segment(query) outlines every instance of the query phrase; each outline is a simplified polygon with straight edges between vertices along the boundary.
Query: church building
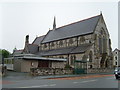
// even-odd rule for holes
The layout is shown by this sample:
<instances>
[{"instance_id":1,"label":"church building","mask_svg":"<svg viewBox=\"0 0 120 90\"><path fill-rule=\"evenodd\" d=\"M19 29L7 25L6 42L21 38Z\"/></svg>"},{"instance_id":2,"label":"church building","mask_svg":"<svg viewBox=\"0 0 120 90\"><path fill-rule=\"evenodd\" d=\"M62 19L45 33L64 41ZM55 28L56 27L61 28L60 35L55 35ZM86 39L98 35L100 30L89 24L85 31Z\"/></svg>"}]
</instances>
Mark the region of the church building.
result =
<instances>
[{"instance_id":1,"label":"church building","mask_svg":"<svg viewBox=\"0 0 120 90\"><path fill-rule=\"evenodd\" d=\"M41 57L56 58L60 58L67 59L67 64L69 64L73 69L75 60L86 62L88 63L88 68L111 68L112 66L112 53L111 42L108 30L105 23L102 13L101 14L96 16L92 17L76 22L60 27L57 28L56 25L56 21L54 17L53 28L54 29L47 31L49 32L45 35L38 37L33 41L32 45L37 45L39 49L37 50L35 54L41 56ZM81 67L84 67L84 64L81 64Z\"/></svg>"},{"instance_id":2,"label":"church building","mask_svg":"<svg viewBox=\"0 0 120 90\"><path fill-rule=\"evenodd\" d=\"M110 36L103 17L102 13L99 15L95 16L66 25L60 27L56 27L56 21L54 16L53 29L48 31L47 34L39 37L36 37L32 44L29 44L29 35L26 36L26 40L24 49L19 53L22 54L32 54L36 56L35 58L36 61L38 57L40 61L42 56L46 61L45 60L43 64L43 60L38 63L36 67L40 66L44 64L50 67L51 65L49 60L49 66L47 59L51 60L53 58L52 64L53 63L60 67L65 67L65 65L69 65L71 68L75 68L76 66L79 68L96 69L107 68L111 68L113 67L111 42ZM18 53L19 50L15 50L13 54ZM34 59L33 57L28 58L30 59ZM59 63L61 61L64 63ZM55 63L58 62L57 64ZM75 63L78 62L77 64Z\"/></svg>"}]
</instances>

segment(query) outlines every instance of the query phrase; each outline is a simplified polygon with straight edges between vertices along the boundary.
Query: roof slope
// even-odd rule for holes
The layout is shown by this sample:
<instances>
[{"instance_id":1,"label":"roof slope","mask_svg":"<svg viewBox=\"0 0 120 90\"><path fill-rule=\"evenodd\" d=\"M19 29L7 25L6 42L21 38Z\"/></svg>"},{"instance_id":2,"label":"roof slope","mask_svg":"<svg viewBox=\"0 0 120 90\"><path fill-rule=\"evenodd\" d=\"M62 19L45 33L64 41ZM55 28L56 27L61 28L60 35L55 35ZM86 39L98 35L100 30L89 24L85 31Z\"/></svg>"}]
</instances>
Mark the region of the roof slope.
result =
<instances>
[{"instance_id":1,"label":"roof slope","mask_svg":"<svg viewBox=\"0 0 120 90\"><path fill-rule=\"evenodd\" d=\"M56 55L60 55L71 54L69 53L73 54L78 53L83 53L89 49L92 45L93 44L83 44L85 45L71 47L58 49L51 50L43 51L38 52L37 55L41 56L45 56Z\"/></svg>"},{"instance_id":2,"label":"roof slope","mask_svg":"<svg viewBox=\"0 0 120 90\"><path fill-rule=\"evenodd\" d=\"M17 50L13 51L14 56L16 54L22 54L23 52L23 50Z\"/></svg>"},{"instance_id":3,"label":"roof slope","mask_svg":"<svg viewBox=\"0 0 120 90\"><path fill-rule=\"evenodd\" d=\"M97 16L92 17L84 20L69 24L70 25L67 25L57 28L54 30L50 30L43 40L42 43L44 43L51 42L51 41L63 39L76 36L88 34L93 33L99 19L101 15L97 15Z\"/></svg>"},{"instance_id":4,"label":"roof slope","mask_svg":"<svg viewBox=\"0 0 120 90\"><path fill-rule=\"evenodd\" d=\"M37 37L35 39L32 43L33 44L39 45L45 36L44 34L43 36Z\"/></svg>"},{"instance_id":5,"label":"roof slope","mask_svg":"<svg viewBox=\"0 0 120 90\"><path fill-rule=\"evenodd\" d=\"M38 52L38 45L32 44L30 44L27 46L29 53L33 54Z\"/></svg>"}]
</instances>

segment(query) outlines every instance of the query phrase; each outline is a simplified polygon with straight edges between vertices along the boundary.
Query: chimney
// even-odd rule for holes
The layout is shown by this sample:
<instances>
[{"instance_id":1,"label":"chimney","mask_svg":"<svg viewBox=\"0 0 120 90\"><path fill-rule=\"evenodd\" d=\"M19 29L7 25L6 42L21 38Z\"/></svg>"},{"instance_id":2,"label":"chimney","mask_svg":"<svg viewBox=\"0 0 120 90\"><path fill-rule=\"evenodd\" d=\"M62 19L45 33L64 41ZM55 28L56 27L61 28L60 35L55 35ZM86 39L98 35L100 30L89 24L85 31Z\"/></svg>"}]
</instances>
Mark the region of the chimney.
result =
<instances>
[{"instance_id":1,"label":"chimney","mask_svg":"<svg viewBox=\"0 0 120 90\"><path fill-rule=\"evenodd\" d=\"M29 35L26 35L26 39L25 44L29 44Z\"/></svg>"},{"instance_id":2,"label":"chimney","mask_svg":"<svg viewBox=\"0 0 120 90\"><path fill-rule=\"evenodd\" d=\"M24 52L27 53L29 53L28 47L29 43L29 35L26 35L25 42Z\"/></svg>"}]
</instances>

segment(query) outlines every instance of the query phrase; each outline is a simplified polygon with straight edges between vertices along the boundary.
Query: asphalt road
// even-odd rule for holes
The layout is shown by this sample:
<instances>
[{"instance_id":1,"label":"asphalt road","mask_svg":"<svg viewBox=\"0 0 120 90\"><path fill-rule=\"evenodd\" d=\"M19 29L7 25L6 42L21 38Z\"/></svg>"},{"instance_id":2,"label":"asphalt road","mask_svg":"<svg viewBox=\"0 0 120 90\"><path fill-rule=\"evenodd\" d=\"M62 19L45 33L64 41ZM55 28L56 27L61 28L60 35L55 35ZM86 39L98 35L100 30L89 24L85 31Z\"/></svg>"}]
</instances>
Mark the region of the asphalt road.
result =
<instances>
[{"instance_id":1,"label":"asphalt road","mask_svg":"<svg viewBox=\"0 0 120 90\"><path fill-rule=\"evenodd\" d=\"M76 79L73 78L73 79L68 80L64 79L66 80L54 79L38 79L22 80L17 80L9 81L3 80L2 88L118 88L118 84L120 83L120 80L116 80L114 76L112 75L108 76L102 77L95 77Z\"/></svg>"}]
</instances>

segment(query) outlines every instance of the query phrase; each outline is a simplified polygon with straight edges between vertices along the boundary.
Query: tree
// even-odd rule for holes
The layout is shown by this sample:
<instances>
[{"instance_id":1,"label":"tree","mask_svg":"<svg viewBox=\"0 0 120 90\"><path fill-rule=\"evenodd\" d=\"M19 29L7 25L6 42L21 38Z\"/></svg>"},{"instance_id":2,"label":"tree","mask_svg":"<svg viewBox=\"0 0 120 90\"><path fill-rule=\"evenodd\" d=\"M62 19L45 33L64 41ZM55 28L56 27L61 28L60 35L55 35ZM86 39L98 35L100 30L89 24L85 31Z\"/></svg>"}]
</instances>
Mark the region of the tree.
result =
<instances>
[{"instance_id":1,"label":"tree","mask_svg":"<svg viewBox=\"0 0 120 90\"><path fill-rule=\"evenodd\" d=\"M0 65L1 63L4 64L4 58L8 58L11 53L8 51L4 49L0 49Z\"/></svg>"},{"instance_id":2,"label":"tree","mask_svg":"<svg viewBox=\"0 0 120 90\"><path fill-rule=\"evenodd\" d=\"M8 58L11 53L8 51L4 49L0 49L0 54L3 56L1 57Z\"/></svg>"}]
</instances>

